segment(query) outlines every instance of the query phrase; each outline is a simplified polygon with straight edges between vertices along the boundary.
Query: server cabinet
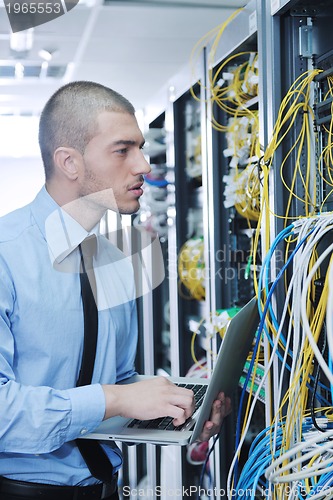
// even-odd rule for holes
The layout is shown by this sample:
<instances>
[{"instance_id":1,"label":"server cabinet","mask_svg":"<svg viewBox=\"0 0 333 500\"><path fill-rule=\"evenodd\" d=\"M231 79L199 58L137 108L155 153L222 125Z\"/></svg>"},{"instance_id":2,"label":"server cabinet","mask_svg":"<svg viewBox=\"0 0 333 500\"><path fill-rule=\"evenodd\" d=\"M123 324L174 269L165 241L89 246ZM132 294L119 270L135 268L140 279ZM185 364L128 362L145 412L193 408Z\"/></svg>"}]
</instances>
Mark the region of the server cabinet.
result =
<instances>
[{"instance_id":1,"label":"server cabinet","mask_svg":"<svg viewBox=\"0 0 333 500\"><path fill-rule=\"evenodd\" d=\"M215 311L223 310L227 311L234 307L241 307L256 294L257 277L261 262L261 248L259 229L261 225L260 214L261 178L260 159L261 153L259 130L259 98L260 92L259 79L261 68L258 57L261 48L258 41L258 18L261 12L259 2L250 2L226 28L214 57L212 66L207 68L210 105L207 118L208 138L208 176L213 195L209 211L209 225L211 229L210 246L210 255L214 262L215 276L210 282L212 302L210 307ZM244 406L239 404L243 401L240 388L235 396L232 414L226 419L219 443L219 456L217 463L220 489L227 495L227 482L230 464L234 458L237 445L239 417L244 418ZM247 457L247 451L253 439L265 426L264 390L261 399L255 410L251 425L248 430L242 452L238 459L238 466L240 471ZM240 385L246 380L245 371ZM263 368L257 365L258 372Z\"/></svg>"},{"instance_id":2,"label":"server cabinet","mask_svg":"<svg viewBox=\"0 0 333 500\"><path fill-rule=\"evenodd\" d=\"M315 224L322 219L321 214L330 210L331 190L329 176L330 162L324 152L329 152L330 122L330 56L333 40L328 32L332 14L331 2L285 1L264 1L262 5L258 28L261 37L259 57L263 68L266 63L266 69L260 77L262 93L259 97L260 114L262 126L260 138L264 148L263 160L269 171L270 202L269 209L270 213L264 229L269 236L269 245L275 244L276 240L292 222L301 227L309 220ZM270 382L267 387L266 408L266 435L271 436L281 425L282 447L277 446L275 442L261 475L263 490L257 489L258 498L264 498L268 493L277 498L288 498L294 494L303 498L324 497L320 490L321 479L331 468L330 456L325 455L327 469L319 467L325 456L320 450L321 441L318 435L316 463L320 472L312 483L310 479L311 447L307 449L307 459L300 442L308 440L310 429L322 432L314 417L314 404L320 422L321 412L329 393L325 387L327 380L319 368L320 363L314 354L316 346L325 358L325 324L311 324L311 329L318 333L317 346L311 344L308 361L302 367L298 375L299 379L307 382L304 387L296 381L294 371L286 369L285 362L292 364L292 359L304 357L304 352L297 350L298 332L297 320L292 324L285 319L271 329L279 328L278 334L290 335L291 354L285 356L285 346L279 346L270 373ZM299 240L280 239L282 258L270 261L273 281L282 271L284 282L277 290L277 298L274 310L280 320L285 304L286 295L290 283L301 283L299 268L290 257L298 251ZM307 307L308 320L312 319L319 304L323 308L322 296L328 263L325 259L311 285ZM298 311L299 302L304 300L304 291L299 291L288 300L290 318L294 318L294 310ZM329 230L316 247L315 259L320 259L332 241ZM297 478L290 474L288 467L297 475L292 451L298 449L298 464L302 464L302 474ZM306 413L303 407L306 403L312 416L310 426L306 427ZM272 345L266 345L267 362L272 350ZM330 478L326 476L325 488L330 489ZM285 460L283 468L278 462L277 456ZM311 277L311 264L304 274ZM299 418L293 419L291 406ZM301 315L301 325L306 316ZM304 238L305 248L309 242ZM256 473L252 464L251 473Z\"/></svg>"},{"instance_id":3,"label":"server cabinet","mask_svg":"<svg viewBox=\"0 0 333 500\"><path fill-rule=\"evenodd\" d=\"M331 99L330 82L333 43L330 30L332 11L329 1L308 1L258 0L249 2L229 23L212 58L212 46L205 47L197 75L190 87L182 84L182 92L175 91L175 82L171 82L160 113L149 121L149 129L164 128L167 147L163 160L167 164L169 200L164 249L168 279L156 291L152 302L151 315L158 353L154 355L154 371L158 368L185 376L193 364L193 344L196 360L205 362L209 374L220 339L220 333L214 323L220 312L243 305L257 289L260 266L275 236L292 220L331 209L330 142ZM234 453L235 429L238 408L236 403L233 413L226 421L220 444L210 459L213 484L225 491L229 465ZM279 402L275 398L280 365L277 361L256 409L247 440L249 445L256 434L272 421ZM182 486L199 480L199 469L194 469L187 463L184 449L170 451L176 458L177 480ZM272 147L282 103L287 111L300 102L300 110L291 124L285 122L276 138L277 147ZM238 77L244 97L229 96L221 103L224 90L228 89L228 78L239 69ZM242 125L249 143L237 143L237 155L234 150L235 139L230 138L232 131L239 130L237 141L242 134ZM278 274L284 262L271 260L272 279ZM163 320L162 308L165 301L169 302L169 325ZM237 197L236 180L242 187L238 191L248 191L249 199ZM305 126L308 131L309 141L300 140ZM283 101L290 91L294 93L295 101ZM266 342L264 364L272 350ZM244 81L250 67L252 72L250 85ZM246 446L239 467L246 466ZM281 287L278 306L283 303L284 291ZM247 156L235 158L243 147ZM270 193L263 206L264 188ZM235 197L226 201L228 193ZM235 176L235 161L238 170Z\"/></svg>"},{"instance_id":4,"label":"server cabinet","mask_svg":"<svg viewBox=\"0 0 333 500\"><path fill-rule=\"evenodd\" d=\"M316 2L310 1L266 1L263 5L263 45L265 49L265 58L268 62L268 70L263 76L263 94L267 96L265 110L266 115L264 123L265 128L262 139L266 147L269 143L283 101L290 93L290 107L296 101L296 97L292 98L292 93L300 89L299 83L304 83L298 102L303 105L299 112L294 114L295 121L278 148L274 153L273 167L274 171L275 193L273 210L275 214L280 215L288 211L289 220L315 213L321 210L321 204L327 194L318 175L318 164L323 146L323 123L321 113L328 104L323 104L325 80L327 85L327 74L319 74L321 70L330 66L330 53L332 49L333 37L328 31L332 17L332 7L329 1ZM316 115L313 119L309 118L310 144L300 142L300 132L310 111L315 110ZM284 220L276 218L276 232L282 229ZM286 182L283 184L281 180L281 164ZM312 173L306 181L308 169ZM292 188L293 197L286 187ZM296 168L299 174L294 175Z\"/></svg>"},{"instance_id":5,"label":"server cabinet","mask_svg":"<svg viewBox=\"0 0 333 500\"><path fill-rule=\"evenodd\" d=\"M222 71L233 72L237 64L242 67L240 74L252 65L252 84L242 81L244 85L257 89L258 85L257 64L257 2L253 1L237 13L226 29L220 46L212 59L210 46L204 47L190 86L183 81L189 81L188 72L179 75L171 82L163 99L160 112L147 121L148 149L149 155L149 138L159 129L164 129L166 150L157 160L150 155L153 167L158 163L166 164L168 196L166 230L161 239L165 257L166 279L152 294L150 316L154 334L154 373L159 370L184 375L195 368L208 375L214 364L214 357L221 340L218 317L220 313L242 306L254 294L252 239L255 221L250 222L240 214L241 204L225 206L225 176L230 174L230 157L222 154L228 147L226 134L212 127L214 120L223 123L228 120L225 112L212 103L210 81L218 72L222 63L230 57L232 62ZM221 444L209 458L211 475L205 485L215 485L219 491L225 490L227 473L234 446L234 431L237 407L232 416L228 419L221 440ZM186 457L186 449L163 449L161 453L162 471L165 458L170 462L176 486L199 485L202 473L202 466L190 464ZM247 102L232 104L236 114L241 115L240 109L244 107L249 111L244 115L257 117L252 123L244 126L253 131L249 135L258 135L258 97L255 93L246 97ZM145 225L144 219L151 210L144 200L140 223ZM169 304L169 325L164 320L164 302ZM248 156L255 156L258 152L248 150ZM261 413L257 419L259 429L261 425ZM157 480L165 481L164 472Z\"/></svg>"},{"instance_id":6,"label":"server cabinet","mask_svg":"<svg viewBox=\"0 0 333 500\"><path fill-rule=\"evenodd\" d=\"M168 272L177 270L177 278L173 274L169 279L170 317L170 365L173 373L184 375L196 365L204 366L208 374L214 363L214 357L221 339L216 320L220 313L242 306L254 294L252 242L255 220L250 223L237 210L242 211L241 203L225 207L225 177L230 171L230 158L222 153L228 148L226 134L212 127L213 120L227 120L227 116L216 105L212 106L210 78L219 71L219 67L228 57L233 58L224 72L235 71L236 58L242 75L252 65L251 82L242 81L243 86L248 85L245 109L245 116L256 117L245 126L252 137L258 135L258 98L256 1L251 3L237 14L227 27L217 52L212 60L209 46L203 48L201 60L196 73L197 78L191 85L175 95L171 85L165 111L166 135L171 146L168 165L174 176L174 216L171 208L168 232ZM225 490L227 473L234 446L234 430L237 407L233 409L235 414L227 420L220 446L210 458L211 483L220 491ZM187 450L182 450L180 455L182 474L182 486L198 484L203 467L189 465L185 455ZM232 103L236 115L241 118L244 103ZM262 426L261 410L256 419L258 426L253 432ZM247 156L255 156L258 152L250 149ZM154 124L155 118L149 122L150 129ZM259 178L255 172L253 180ZM252 96L250 88L255 89Z\"/></svg>"},{"instance_id":7,"label":"server cabinet","mask_svg":"<svg viewBox=\"0 0 333 500\"><path fill-rule=\"evenodd\" d=\"M185 375L193 363L190 352L190 335L194 325L198 324L203 316L205 296L205 267L203 233L203 197L202 174L201 131L201 111L200 102L194 100L189 90L173 103L174 112L175 162L175 203L176 215L175 219L176 231L176 252L178 264L177 294L178 298L178 328L180 344L180 373Z\"/></svg>"}]
</instances>

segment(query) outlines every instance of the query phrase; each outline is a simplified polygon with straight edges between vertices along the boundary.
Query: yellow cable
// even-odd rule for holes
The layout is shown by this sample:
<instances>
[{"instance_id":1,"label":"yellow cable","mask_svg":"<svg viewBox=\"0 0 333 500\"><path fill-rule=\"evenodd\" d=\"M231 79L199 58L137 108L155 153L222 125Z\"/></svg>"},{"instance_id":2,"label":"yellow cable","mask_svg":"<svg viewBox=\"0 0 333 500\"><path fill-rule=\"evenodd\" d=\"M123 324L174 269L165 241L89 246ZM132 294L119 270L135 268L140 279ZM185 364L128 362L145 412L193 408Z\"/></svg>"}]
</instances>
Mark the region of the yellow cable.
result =
<instances>
[{"instance_id":1,"label":"yellow cable","mask_svg":"<svg viewBox=\"0 0 333 500\"><path fill-rule=\"evenodd\" d=\"M203 54L204 49L208 46L211 41L213 40L212 46L208 55L208 64L213 64L214 62L216 52L220 39L229 23L244 9L240 8L233 12L225 22L221 24L211 30L200 39L195 45L191 53L190 60L190 66L192 69L192 74L195 75L196 71L196 67L200 58ZM191 95L197 100L201 100L200 96L198 97L195 93L193 85L190 89ZM199 87L206 88L201 81L198 81Z\"/></svg>"}]
</instances>

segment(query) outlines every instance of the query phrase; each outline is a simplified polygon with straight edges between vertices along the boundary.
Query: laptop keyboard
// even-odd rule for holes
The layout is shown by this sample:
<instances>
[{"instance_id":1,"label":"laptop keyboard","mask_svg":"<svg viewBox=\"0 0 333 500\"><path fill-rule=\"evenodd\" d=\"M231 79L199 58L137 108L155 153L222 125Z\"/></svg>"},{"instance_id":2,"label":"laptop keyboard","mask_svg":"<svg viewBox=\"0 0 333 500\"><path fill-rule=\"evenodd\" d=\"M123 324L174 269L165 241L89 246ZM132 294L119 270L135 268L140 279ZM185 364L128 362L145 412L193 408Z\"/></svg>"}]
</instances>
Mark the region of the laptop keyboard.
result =
<instances>
[{"instance_id":1,"label":"laptop keyboard","mask_svg":"<svg viewBox=\"0 0 333 500\"><path fill-rule=\"evenodd\" d=\"M173 430L181 430L186 427L187 423L192 419L193 414L192 417L186 420L182 425L178 426L173 426L173 417L163 417L152 420L141 420L135 419L131 421L127 426L131 428L146 429ZM208 385L194 384L187 383L189 384L176 384L177 386L185 388L190 389L194 392L195 406L194 414L200 407L206 392Z\"/></svg>"}]
</instances>

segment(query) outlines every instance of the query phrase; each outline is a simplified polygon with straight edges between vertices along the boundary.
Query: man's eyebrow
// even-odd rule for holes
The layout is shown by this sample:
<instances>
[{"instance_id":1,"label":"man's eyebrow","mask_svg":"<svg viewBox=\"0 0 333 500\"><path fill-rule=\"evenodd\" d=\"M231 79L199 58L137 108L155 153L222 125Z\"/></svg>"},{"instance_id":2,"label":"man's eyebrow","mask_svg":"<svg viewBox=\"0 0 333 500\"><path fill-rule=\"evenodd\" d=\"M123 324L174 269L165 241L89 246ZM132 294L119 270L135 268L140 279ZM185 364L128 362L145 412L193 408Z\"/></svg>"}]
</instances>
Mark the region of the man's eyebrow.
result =
<instances>
[{"instance_id":1,"label":"man's eyebrow","mask_svg":"<svg viewBox=\"0 0 333 500\"><path fill-rule=\"evenodd\" d=\"M121 140L114 141L112 144L112 146L116 146L123 145L132 146L137 144L137 141L131 140L119 139ZM141 148L144 146L145 142L145 140L143 140L139 145L140 149Z\"/></svg>"}]
</instances>

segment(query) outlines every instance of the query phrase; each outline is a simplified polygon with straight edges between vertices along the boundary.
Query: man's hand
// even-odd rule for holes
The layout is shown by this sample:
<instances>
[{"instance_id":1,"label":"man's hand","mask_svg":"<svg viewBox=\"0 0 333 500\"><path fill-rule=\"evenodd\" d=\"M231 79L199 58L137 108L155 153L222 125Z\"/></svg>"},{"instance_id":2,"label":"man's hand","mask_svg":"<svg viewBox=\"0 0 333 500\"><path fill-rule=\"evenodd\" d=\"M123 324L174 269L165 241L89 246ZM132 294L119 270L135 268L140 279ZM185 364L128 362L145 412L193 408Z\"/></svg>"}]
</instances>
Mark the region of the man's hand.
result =
<instances>
[{"instance_id":1,"label":"man's hand","mask_svg":"<svg viewBox=\"0 0 333 500\"><path fill-rule=\"evenodd\" d=\"M214 435L219 433L224 419L231 411L231 402L229 397L225 397L224 393L219 393L216 400L213 402L210 418L209 420L205 422L202 432L199 438L199 441L208 441Z\"/></svg>"},{"instance_id":2,"label":"man's hand","mask_svg":"<svg viewBox=\"0 0 333 500\"><path fill-rule=\"evenodd\" d=\"M152 419L167 416L173 417L173 422L175 426L183 424L192 414L194 410L194 398L193 391L183 388L177 386L165 377L155 377L138 382L121 385L103 385L106 403L105 419L114 416L121 416L129 418L136 418L141 420Z\"/></svg>"}]
</instances>

